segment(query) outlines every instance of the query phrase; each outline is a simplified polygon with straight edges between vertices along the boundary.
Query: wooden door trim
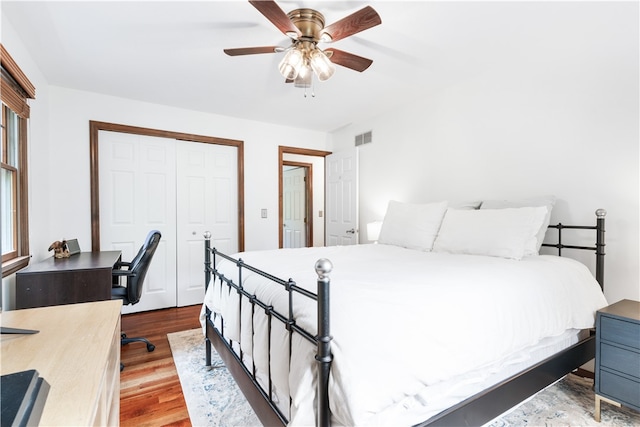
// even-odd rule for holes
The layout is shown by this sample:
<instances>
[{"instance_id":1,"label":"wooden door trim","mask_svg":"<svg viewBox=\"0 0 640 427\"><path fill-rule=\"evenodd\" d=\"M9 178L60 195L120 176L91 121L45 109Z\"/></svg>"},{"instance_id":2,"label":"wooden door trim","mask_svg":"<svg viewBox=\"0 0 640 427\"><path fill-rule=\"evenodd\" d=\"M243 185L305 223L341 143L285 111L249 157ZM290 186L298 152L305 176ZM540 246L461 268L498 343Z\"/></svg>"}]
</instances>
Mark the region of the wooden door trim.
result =
<instances>
[{"instance_id":1,"label":"wooden door trim","mask_svg":"<svg viewBox=\"0 0 640 427\"><path fill-rule=\"evenodd\" d=\"M279 239L279 248L283 248L283 172L284 160L283 158L284 154L293 154L310 156L323 157L323 158L333 153L328 151L301 148L297 147L279 146L278 149L278 183L279 187L278 191L279 215L278 227ZM313 211L310 212L311 218L311 224L313 221ZM309 232L311 240L313 237Z\"/></svg>"},{"instance_id":2,"label":"wooden door trim","mask_svg":"<svg viewBox=\"0 0 640 427\"><path fill-rule=\"evenodd\" d=\"M108 131L140 135L167 138L191 142L233 146L237 148L238 200L238 251L244 251L244 231L245 227L244 218L244 141L192 134L132 126L98 121L90 121L90 176L91 204L91 242L92 251L100 251L100 222L99 199L99 131Z\"/></svg>"}]
</instances>

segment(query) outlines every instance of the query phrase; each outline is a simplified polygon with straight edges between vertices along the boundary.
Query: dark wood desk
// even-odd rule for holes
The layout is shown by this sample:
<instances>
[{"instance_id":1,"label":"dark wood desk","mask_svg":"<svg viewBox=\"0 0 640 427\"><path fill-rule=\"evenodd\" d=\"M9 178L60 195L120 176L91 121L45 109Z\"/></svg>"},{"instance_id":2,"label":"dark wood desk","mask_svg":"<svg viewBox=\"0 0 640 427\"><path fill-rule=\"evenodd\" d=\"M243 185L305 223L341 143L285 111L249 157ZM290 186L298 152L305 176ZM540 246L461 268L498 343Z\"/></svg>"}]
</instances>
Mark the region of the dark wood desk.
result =
<instances>
[{"instance_id":1,"label":"dark wood desk","mask_svg":"<svg viewBox=\"0 0 640 427\"><path fill-rule=\"evenodd\" d=\"M105 300L111 300L112 276L113 265L121 258L121 251L101 251L99 252L83 252L67 258L57 259L50 257L38 263L32 264L16 273L16 292L15 297L16 309L29 308Z\"/></svg>"}]
</instances>

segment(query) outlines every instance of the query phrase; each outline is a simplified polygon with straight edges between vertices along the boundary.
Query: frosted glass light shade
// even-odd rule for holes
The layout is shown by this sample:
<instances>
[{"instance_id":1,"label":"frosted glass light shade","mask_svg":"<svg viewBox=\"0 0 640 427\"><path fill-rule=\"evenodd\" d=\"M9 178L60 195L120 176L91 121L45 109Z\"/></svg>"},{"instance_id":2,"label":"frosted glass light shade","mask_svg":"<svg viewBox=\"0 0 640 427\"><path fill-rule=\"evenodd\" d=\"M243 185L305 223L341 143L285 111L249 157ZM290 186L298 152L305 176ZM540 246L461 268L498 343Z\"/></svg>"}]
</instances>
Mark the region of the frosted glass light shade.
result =
<instances>
[{"instance_id":1,"label":"frosted glass light shade","mask_svg":"<svg viewBox=\"0 0 640 427\"><path fill-rule=\"evenodd\" d=\"M285 79L294 80L297 76L300 68L303 63L303 56L301 51L297 49L290 49L287 53L282 60L279 65L279 70Z\"/></svg>"},{"instance_id":2,"label":"frosted glass light shade","mask_svg":"<svg viewBox=\"0 0 640 427\"><path fill-rule=\"evenodd\" d=\"M324 81L330 78L334 74L335 70L335 66L329 59L324 52L319 49L314 49L310 54L310 65L320 81Z\"/></svg>"}]
</instances>

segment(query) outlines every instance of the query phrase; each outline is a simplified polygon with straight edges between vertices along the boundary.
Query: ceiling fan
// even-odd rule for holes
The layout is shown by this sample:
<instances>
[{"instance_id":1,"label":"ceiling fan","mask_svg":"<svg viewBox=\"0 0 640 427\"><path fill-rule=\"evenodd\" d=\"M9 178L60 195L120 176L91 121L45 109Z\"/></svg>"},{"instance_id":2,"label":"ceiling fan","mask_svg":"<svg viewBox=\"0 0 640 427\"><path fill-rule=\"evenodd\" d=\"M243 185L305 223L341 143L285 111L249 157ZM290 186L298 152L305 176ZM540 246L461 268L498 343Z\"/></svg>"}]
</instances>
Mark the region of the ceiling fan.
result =
<instances>
[{"instance_id":1,"label":"ceiling fan","mask_svg":"<svg viewBox=\"0 0 640 427\"><path fill-rule=\"evenodd\" d=\"M338 41L357 33L381 24L381 18L371 6L367 6L360 10L326 27L324 16L318 11L307 8L296 9L286 14L274 0L250 0L248 1L284 34L292 40L289 47L270 46L224 49L225 53L230 56L285 52L285 56L279 64L279 70L288 82L293 82L298 87L309 87L314 73L320 81L326 80L332 76L335 70L335 64L360 72L364 71L372 64L372 60L347 52L333 48L319 49L318 44Z\"/></svg>"}]
</instances>

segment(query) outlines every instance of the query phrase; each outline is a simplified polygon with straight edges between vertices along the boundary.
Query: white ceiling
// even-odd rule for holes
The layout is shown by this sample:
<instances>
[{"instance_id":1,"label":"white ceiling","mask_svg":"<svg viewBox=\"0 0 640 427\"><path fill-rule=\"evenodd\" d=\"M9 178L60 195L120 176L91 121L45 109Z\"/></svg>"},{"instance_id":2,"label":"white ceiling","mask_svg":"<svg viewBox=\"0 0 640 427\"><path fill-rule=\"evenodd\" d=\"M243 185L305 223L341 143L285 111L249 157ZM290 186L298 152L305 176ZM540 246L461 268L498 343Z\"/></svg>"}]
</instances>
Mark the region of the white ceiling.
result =
<instances>
[{"instance_id":1,"label":"white ceiling","mask_svg":"<svg viewBox=\"0 0 640 427\"><path fill-rule=\"evenodd\" d=\"M366 1L309 1L279 0L278 4L286 12L299 7L310 7L322 12L328 25L367 5L373 6L381 16L381 25L334 43L333 47L372 59L374 64L362 74L340 66L329 81L316 84L312 94L285 82L276 68L282 54L272 54L232 57L223 54L223 48L275 45L288 46L288 39L247 1L66 1L1 1L2 12L16 30L50 84L194 110L323 131L332 131L359 119L376 115L455 83L504 66L519 56L533 54L553 45L557 35L576 31L580 33L592 23L577 11L590 9L589 2L571 2L559 4L552 2Z\"/></svg>"}]
</instances>

